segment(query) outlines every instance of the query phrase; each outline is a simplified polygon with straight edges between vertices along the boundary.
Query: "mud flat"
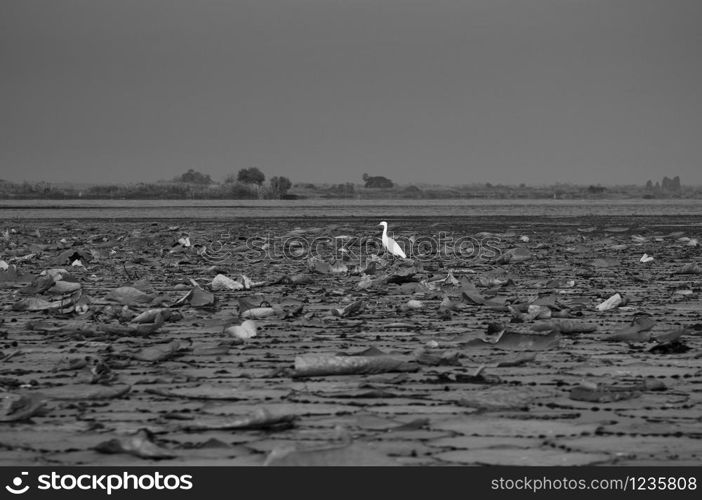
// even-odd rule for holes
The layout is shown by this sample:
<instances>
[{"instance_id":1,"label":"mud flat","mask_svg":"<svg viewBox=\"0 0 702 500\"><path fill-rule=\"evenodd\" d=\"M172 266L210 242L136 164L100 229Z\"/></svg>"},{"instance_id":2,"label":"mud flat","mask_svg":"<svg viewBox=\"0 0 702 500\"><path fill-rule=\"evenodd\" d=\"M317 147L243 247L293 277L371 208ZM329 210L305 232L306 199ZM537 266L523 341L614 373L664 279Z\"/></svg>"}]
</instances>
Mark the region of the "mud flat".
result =
<instances>
[{"instance_id":1,"label":"mud flat","mask_svg":"<svg viewBox=\"0 0 702 500\"><path fill-rule=\"evenodd\" d=\"M366 464L699 465L702 453L702 294L701 216L525 217L518 216L387 218L396 239L412 248L411 259L394 262L377 251L379 213L372 216L319 218L120 220L11 220L0 224L0 402L0 462L4 465L134 464L139 463L240 465L285 464L362 465Z\"/></svg>"}]
</instances>

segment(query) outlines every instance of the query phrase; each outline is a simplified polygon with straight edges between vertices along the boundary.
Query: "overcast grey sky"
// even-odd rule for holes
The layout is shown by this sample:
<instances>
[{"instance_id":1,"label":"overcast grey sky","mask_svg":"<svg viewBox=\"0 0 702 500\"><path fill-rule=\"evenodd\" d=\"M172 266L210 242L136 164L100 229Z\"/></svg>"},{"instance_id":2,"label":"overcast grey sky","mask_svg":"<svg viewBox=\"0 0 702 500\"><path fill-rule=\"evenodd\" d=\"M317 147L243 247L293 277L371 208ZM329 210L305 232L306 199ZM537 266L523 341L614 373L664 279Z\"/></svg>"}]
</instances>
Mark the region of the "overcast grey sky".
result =
<instances>
[{"instance_id":1,"label":"overcast grey sky","mask_svg":"<svg viewBox=\"0 0 702 500\"><path fill-rule=\"evenodd\" d=\"M359 181L363 172L385 175L400 183L640 183L680 174L683 183L702 184L702 0L29 0L1 0L0 5L0 179L109 182L167 179L194 167L218 179L243 167L258 166L268 175L286 175L294 181L325 182Z\"/></svg>"}]
</instances>

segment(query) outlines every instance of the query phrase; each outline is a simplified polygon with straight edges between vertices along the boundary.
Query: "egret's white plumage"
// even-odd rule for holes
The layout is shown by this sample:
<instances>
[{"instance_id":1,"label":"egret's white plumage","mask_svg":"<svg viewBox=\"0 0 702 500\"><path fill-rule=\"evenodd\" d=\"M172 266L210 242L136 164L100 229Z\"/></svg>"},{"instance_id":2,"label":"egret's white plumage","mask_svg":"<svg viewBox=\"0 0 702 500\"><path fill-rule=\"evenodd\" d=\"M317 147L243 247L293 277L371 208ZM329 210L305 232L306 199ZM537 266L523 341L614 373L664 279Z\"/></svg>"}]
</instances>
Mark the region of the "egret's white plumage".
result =
<instances>
[{"instance_id":1,"label":"egret's white plumage","mask_svg":"<svg viewBox=\"0 0 702 500\"><path fill-rule=\"evenodd\" d=\"M378 224L383 226L382 241L383 245L391 255L403 258L407 258L404 252L398 243L392 238L387 235L387 222L383 221Z\"/></svg>"}]
</instances>

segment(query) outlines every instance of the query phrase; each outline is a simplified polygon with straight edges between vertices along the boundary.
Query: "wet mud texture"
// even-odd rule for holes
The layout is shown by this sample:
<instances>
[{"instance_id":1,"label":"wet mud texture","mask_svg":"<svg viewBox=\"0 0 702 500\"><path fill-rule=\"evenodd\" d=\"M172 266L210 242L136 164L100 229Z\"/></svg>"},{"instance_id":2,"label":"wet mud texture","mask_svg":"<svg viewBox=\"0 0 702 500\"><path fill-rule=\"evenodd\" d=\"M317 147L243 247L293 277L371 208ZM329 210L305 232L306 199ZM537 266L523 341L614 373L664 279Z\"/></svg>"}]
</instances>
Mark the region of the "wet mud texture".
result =
<instances>
[{"instance_id":1,"label":"wet mud texture","mask_svg":"<svg viewBox=\"0 0 702 500\"><path fill-rule=\"evenodd\" d=\"M500 253L466 260L452 251L420 261L394 261L382 255L361 263L334 253L334 245L319 245L320 260L271 259L246 250L246 238L265 236L308 238L380 236L377 218L213 221L13 221L2 224L0 287L0 462L4 465L114 465L119 464L228 465L512 465L699 465L702 455L702 312L699 238L702 216L540 219L515 217L394 219L388 221L396 239L428 236L494 238ZM240 290L214 289L211 283L221 273ZM609 310L596 307L619 293Z\"/></svg>"}]
</instances>

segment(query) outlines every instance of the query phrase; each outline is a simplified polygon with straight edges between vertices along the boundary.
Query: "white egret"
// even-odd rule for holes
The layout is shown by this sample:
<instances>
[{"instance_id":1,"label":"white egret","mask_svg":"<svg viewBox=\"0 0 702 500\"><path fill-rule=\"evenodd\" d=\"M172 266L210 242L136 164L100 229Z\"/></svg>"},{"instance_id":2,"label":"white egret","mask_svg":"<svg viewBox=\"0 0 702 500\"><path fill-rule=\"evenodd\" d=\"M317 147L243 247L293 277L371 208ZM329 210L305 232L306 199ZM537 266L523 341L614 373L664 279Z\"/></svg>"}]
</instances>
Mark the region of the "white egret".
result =
<instances>
[{"instance_id":1,"label":"white egret","mask_svg":"<svg viewBox=\"0 0 702 500\"><path fill-rule=\"evenodd\" d=\"M379 225L383 226L382 242L384 246L391 255L396 256L403 258L407 258L404 252L398 243L392 238L387 235L387 222L383 221Z\"/></svg>"}]
</instances>

